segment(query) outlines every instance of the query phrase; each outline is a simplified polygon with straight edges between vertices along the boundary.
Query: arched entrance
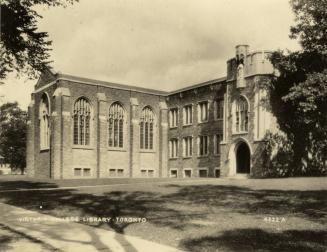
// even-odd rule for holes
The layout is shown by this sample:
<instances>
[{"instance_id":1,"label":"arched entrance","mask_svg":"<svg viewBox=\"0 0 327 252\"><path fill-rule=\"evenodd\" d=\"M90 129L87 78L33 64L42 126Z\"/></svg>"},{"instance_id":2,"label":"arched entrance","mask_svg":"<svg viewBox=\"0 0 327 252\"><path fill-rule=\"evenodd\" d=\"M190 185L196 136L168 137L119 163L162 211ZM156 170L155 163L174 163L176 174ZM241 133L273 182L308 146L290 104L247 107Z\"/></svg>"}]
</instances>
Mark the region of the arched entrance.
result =
<instances>
[{"instance_id":1,"label":"arched entrance","mask_svg":"<svg viewBox=\"0 0 327 252\"><path fill-rule=\"evenodd\" d=\"M228 159L226 161L225 159L225 164L229 166L229 170L228 175L232 177L238 174L242 176L243 175L249 175L251 172L251 156L253 152L253 151L250 144L246 138L240 137L236 139L235 139L231 145L229 149L228 155Z\"/></svg>"},{"instance_id":2,"label":"arched entrance","mask_svg":"<svg viewBox=\"0 0 327 252\"><path fill-rule=\"evenodd\" d=\"M250 150L248 146L245 142L241 142L237 147L236 152L236 172L238 173L245 174L250 173Z\"/></svg>"}]
</instances>

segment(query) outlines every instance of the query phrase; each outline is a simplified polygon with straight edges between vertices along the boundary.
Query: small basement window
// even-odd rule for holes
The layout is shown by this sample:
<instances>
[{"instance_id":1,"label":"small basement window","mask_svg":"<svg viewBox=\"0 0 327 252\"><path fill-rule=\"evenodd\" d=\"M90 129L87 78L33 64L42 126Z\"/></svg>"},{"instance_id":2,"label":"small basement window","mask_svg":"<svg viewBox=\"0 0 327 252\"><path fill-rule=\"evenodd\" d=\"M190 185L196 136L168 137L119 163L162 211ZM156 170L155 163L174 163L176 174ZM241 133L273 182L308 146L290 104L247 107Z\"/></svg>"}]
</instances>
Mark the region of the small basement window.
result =
<instances>
[{"instance_id":1,"label":"small basement window","mask_svg":"<svg viewBox=\"0 0 327 252\"><path fill-rule=\"evenodd\" d=\"M154 177L154 170L148 170L148 177Z\"/></svg>"},{"instance_id":2,"label":"small basement window","mask_svg":"<svg viewBox=\"0 0 327 252\"><path fill-rule=\"evenodd\" d=\"M82 169L80 168L74 168L74 176L80 176L78 177L82 176Z\"/></svg>"},{"instance_id":3,"label":"small basement window","mask_svg":"<svg viewBox=\"0 0 327 252\"><path fill-rule=\"evenodd\" d=\"M122 177L124 174L124 169L118 169L117 172L117 176Z\"/></svg>"},{"instance_id":4,"label":"small basement window","mask_svg":"<svg viewBox=\"0 0 327 252\"><path fill-rule=\"evenodd\" d=\"M90 177L91 175L91 169L89 168L84 168L83 171L83 176L86 177Z\"/></svg>"},{"instance_id":5,"label":"small basement window","mask_svg":"<svg viewBox=\"0 0 327 252\"><path fill-rule=\"evenodd\" d=\"M154 173L155 171L151 169L152 170L148 169L150 170L146 169L142 169L141 172L141 177L152 177L150 178L154 177Z\"/></svg>"},{"instance_id":6,"label":"small basement window","mask_svg":"<svg viewBox=\"0 0 327 252\"><path fill-rule=\"evenodd\" d=\"M187 178L191 178L192 174L192 170L184 170L184 177Z\"/></svg>"},{"instance_id":7,"label":"small basement window","mask_svg":"<svg viewBox=\"0 0 327 252\"><path fill-rule=\"evenodd\" d=\"M170 177L173 178L177 178L177 170L170 170Z\"/></svg>"},{"instance_id":8,"label":"small basement window","mask_svg":"<svg viewBox=\"0 0 327 252\"><path fill-rule=\"evenodd\" d=\"M116 169L109 169L109 176L111 177L115 177L116 175Z\"/></svg>"},{"instance_id":9,"label":"small basement window","mask_svg":"<svg viewBox=\"0 0 327 252\"><path fill-rule=\"evenodd\" d=\"M147 170L141 170L141 176L143 177L147 177Z\"/></svg>"},{"instance_id":10,"label":"small basement window","mask_svg":"<svg viewBox=\"0 0 327 252\"><path fill-rule=\"evenodd\" d=\"M208 171L206 169L203 169L199 170L199 177L208 177Z\"/></svg>"},{"instance_id":11,"label":"small basement window","mask_svg":"<svg viewBox=\"0 0 327 252\"><path fill-rule=\"evenodd\" d=\"M91 168L74 168L74 176L77 177L90 177L91 175Z\"/></svg>"}]
</instances>

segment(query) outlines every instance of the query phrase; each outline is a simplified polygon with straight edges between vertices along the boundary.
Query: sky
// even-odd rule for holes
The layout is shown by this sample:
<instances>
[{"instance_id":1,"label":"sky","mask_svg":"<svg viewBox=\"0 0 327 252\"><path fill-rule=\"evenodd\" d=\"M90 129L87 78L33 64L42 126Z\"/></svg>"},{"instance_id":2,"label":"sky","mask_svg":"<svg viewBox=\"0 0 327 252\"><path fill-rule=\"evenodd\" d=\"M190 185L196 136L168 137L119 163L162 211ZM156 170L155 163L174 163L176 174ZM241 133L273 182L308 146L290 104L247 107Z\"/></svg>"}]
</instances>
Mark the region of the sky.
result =
<instances>
[{"instance_id":1,"label":"sky","mask_svg":"<svg viewBox=\"0 0 327 252\"><path fill-rule=\"evenodd\" d=\"M294 22L294 16L287 0L146 0L81 0L68 8L39 6L35 9L43 16L38 25L40 31L47 31L52 42L51 58L54 71L88 78L168 91L226 76L226 61L235 56L235 45L240 44L250 44L250 50L270 50L283 49L298 50L299 46L297 41L289 39L289 28ZM36 81L27 81L25 77L18 79L15 74L10 74L1 87L0 93L4 94L2 101L18 101L22 108L26 109L30 101L30 96L33 91Z\"/></svg>"}]
</instances>

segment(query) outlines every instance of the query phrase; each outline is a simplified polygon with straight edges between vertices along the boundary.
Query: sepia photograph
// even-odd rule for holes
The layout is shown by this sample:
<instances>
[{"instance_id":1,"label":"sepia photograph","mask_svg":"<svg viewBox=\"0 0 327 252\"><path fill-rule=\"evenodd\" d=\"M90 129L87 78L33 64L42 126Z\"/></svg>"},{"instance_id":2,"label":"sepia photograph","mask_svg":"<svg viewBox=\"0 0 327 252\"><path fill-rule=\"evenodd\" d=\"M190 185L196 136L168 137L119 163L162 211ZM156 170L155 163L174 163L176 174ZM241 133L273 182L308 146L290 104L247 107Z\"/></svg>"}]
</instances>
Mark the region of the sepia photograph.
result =
<instances>
[{"instance_id":1,"label":"sepia photograph","mask_svg":"<svg viewBox=\"0 0 327 252\"><path fill-rule=\"evenodd\" d=\"M16 0L0 0L0 252L243 252L327 252L327 0Z\"/></svg>"}]
</instances>

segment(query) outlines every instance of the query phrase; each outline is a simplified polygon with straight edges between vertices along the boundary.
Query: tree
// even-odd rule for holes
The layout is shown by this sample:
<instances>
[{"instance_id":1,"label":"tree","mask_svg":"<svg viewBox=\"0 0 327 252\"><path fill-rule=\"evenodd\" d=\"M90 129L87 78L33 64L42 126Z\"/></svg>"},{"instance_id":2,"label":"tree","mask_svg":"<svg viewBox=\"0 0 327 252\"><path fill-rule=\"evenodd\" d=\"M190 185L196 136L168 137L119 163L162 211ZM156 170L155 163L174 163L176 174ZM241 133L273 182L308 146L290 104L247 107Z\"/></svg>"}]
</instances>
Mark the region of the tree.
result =
<instances>
[{"instance_id":1,"label":"tree","mask_svg":"<svg viewBox=\"0 0 327 252\"><path fill-rule=\"evenodd\" d=\"M327 52L327 15L326 16L327 8L327 0L292 0L291 2L292 8L296 16L296 20L297 24L291 27L291 33L290 37L294 39L299 38L301 44L303 48L306 52L316 52L326 56Z\"/></svg>"},{"instance_id":2,"label":"tree","mask_svg":"<svg viewBox=\"0 0 327 252\"><path fill-rule=\"evenodd\" d=\"M13 103L6 103L0 106L0 154L5 158L5 162L10 164L12 169L20 169L23 174L26 164L25 160L26 158L26 141L27 119L27 113L19 108L17 102Z\"/></svg>"},{"instance_id":3,"label":"tree","mask_svg":"<svg viewBox=\"0 0 327 252\"><path fill-rule=\"evenodd\" d=\"M296 24L291 29L290 37L294 39L299 39L303 50L295 52L288 52L278 51L273 53L271 57L272 63L277 70L279 74L269 83L268 88L272 110L277 119L281 129L286 134L288 139L291 143L293 152L293 162L287 175L315 175L327 173L326 163L327 153L327 44L327 0L292 0L291 4L296 17Z\"/></svg>"},{"instance_id":4,"label":"tree","mask_svg":"<svg viewBox=\"0 0 327 252\"><path fill-rule=\"evenodd\" d=\"M38 5L57 6L65 6L79 0L1 0L1 29L0 52L1 61L0 62L0 79L4 79L9 72L16 71L19 73L24 73L31 78L36 77L38 73L43 71L48 66L50 54L49 54L51 42L48 38L48 32L37 32L37 22L38 18L42 18L33 8Z\"/></svg>"}]
</instances>

